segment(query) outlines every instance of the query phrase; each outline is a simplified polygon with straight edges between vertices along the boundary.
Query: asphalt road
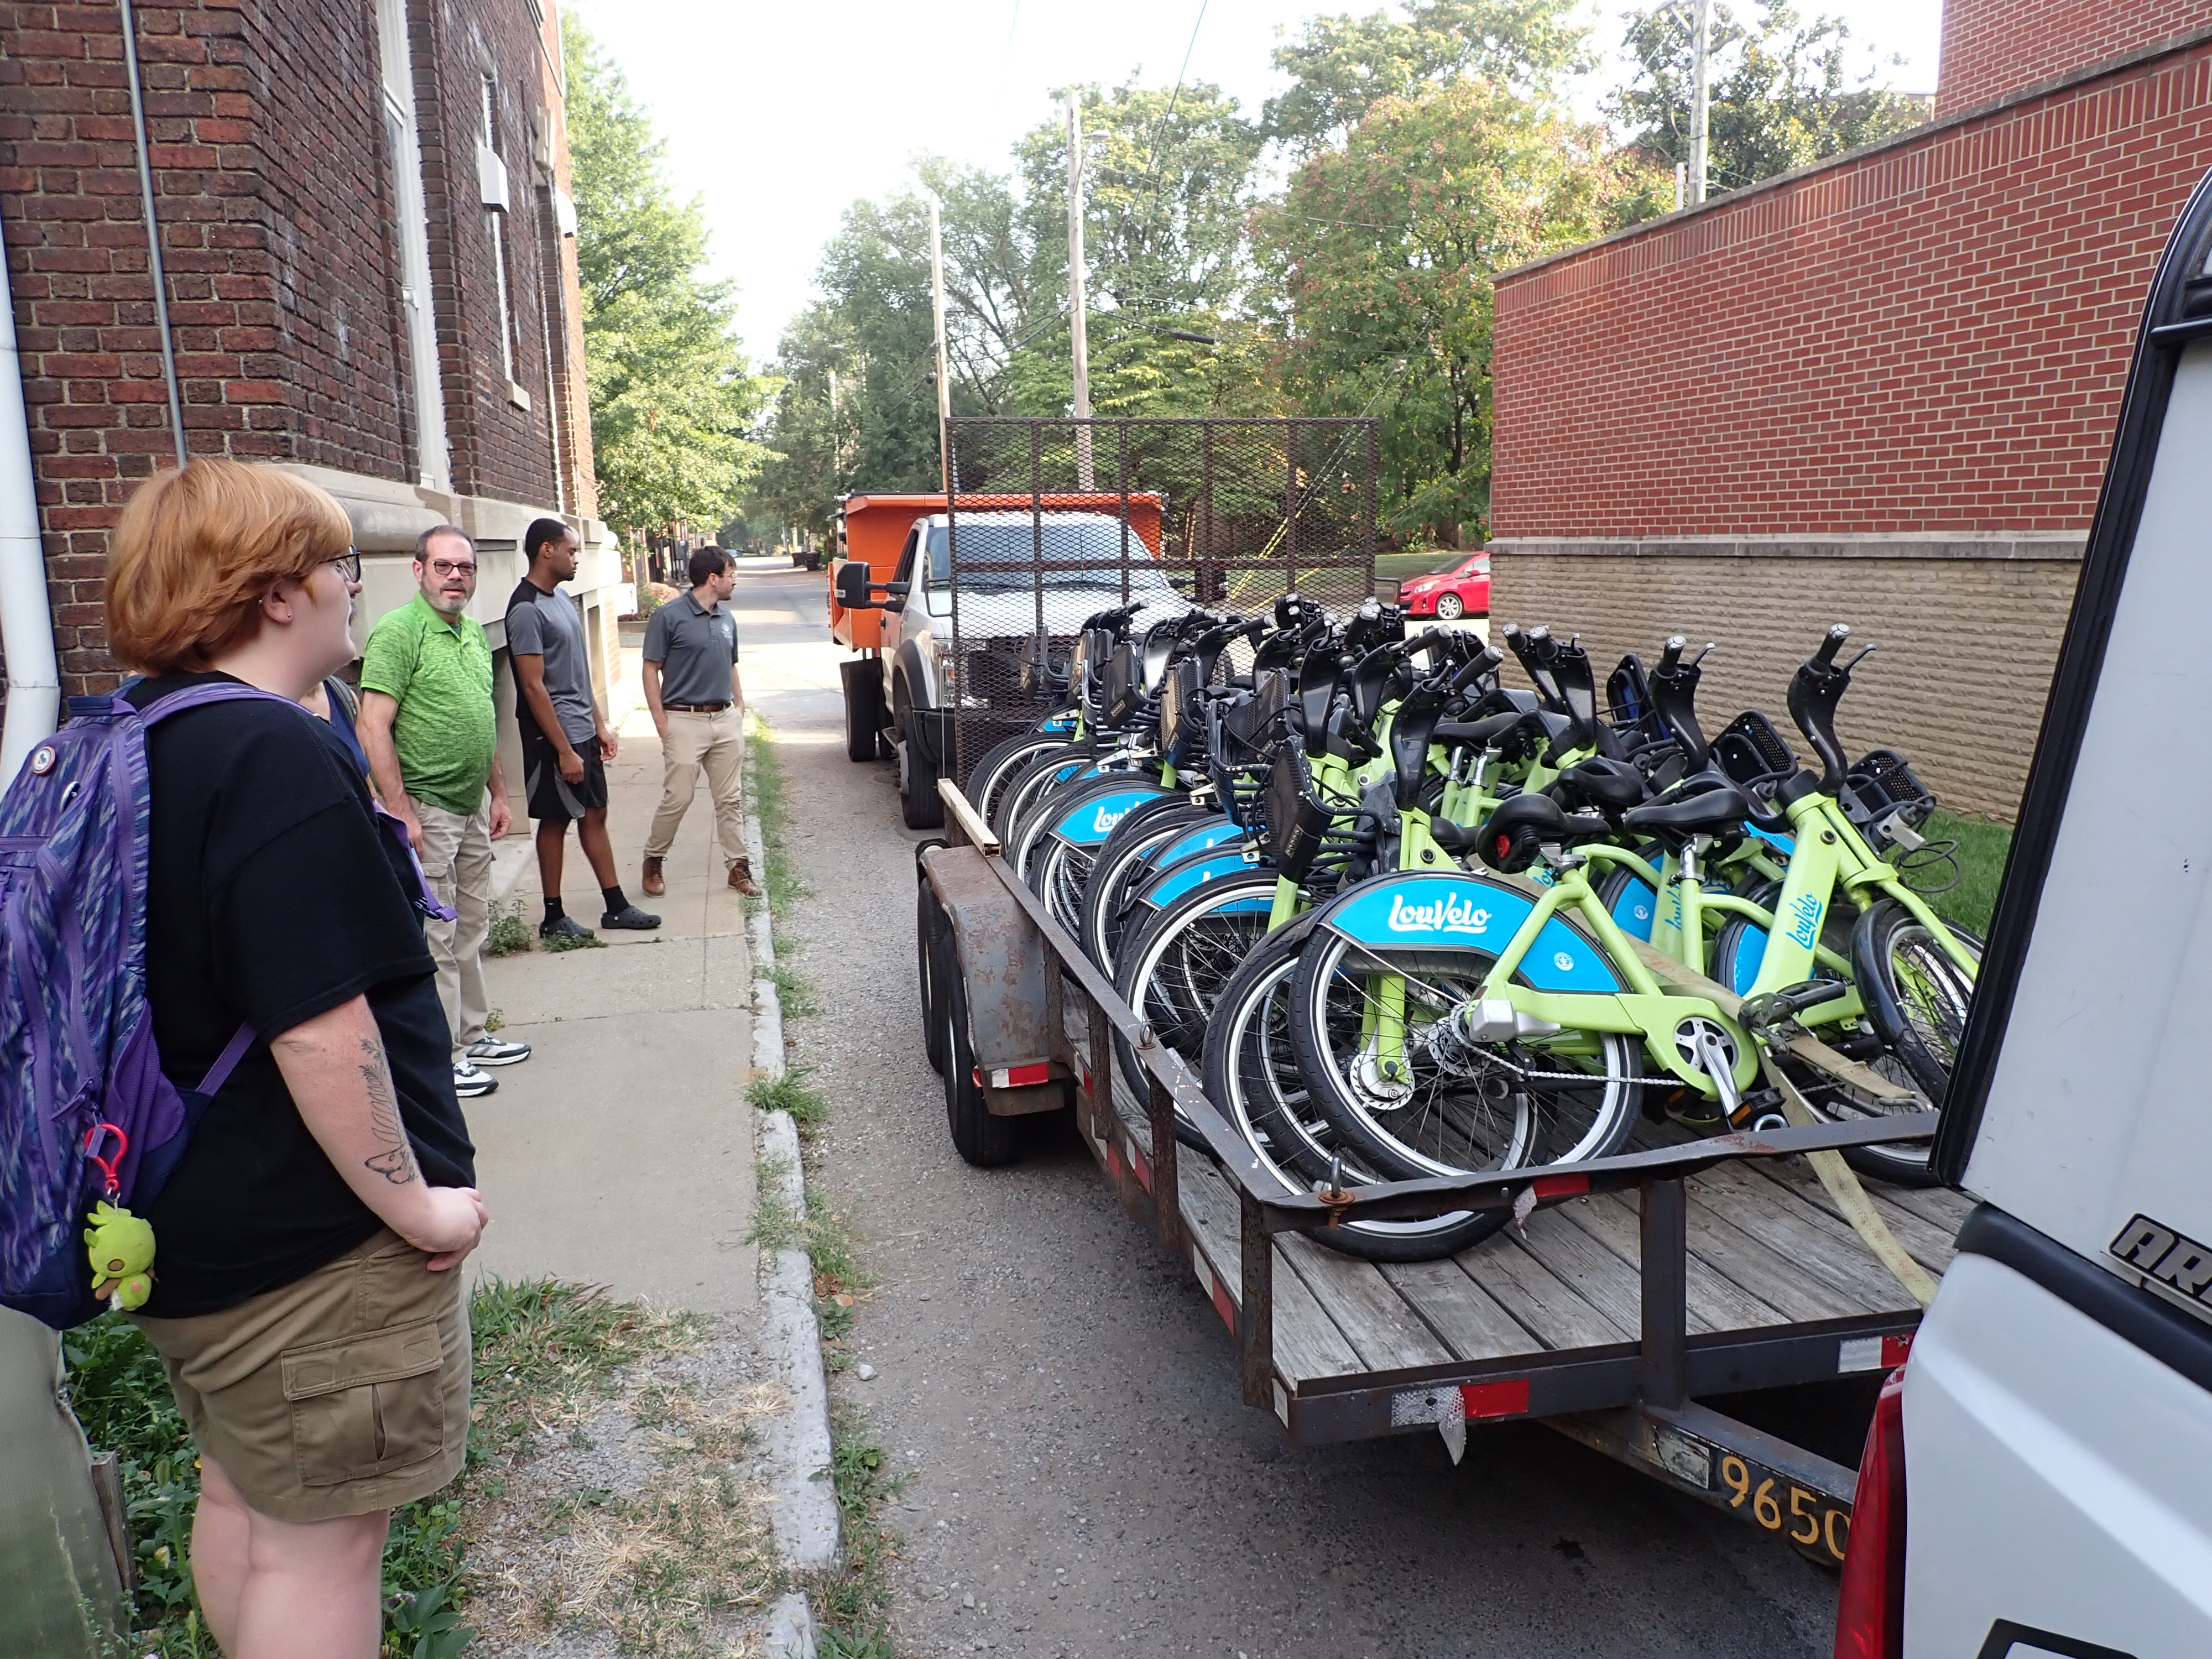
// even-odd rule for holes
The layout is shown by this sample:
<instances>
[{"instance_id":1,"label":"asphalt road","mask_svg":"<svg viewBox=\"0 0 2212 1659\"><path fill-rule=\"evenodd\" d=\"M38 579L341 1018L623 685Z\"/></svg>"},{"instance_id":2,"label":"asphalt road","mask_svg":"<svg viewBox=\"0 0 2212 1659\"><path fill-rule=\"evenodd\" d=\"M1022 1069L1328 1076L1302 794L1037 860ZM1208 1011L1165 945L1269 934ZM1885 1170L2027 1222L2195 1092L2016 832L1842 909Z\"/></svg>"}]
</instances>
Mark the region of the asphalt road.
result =
<instances>
[{"instance_id":1,"label":"asphalt road","mask_svg":"<svg viewBox=\"0 0 2212 1659\"><path fill-rule=\"evenodd\" d=\"M1233 1346L1185 1263L1165 1255L1119 1210L1072 1128L1036 1133L1017 1167L975 1171L951 1149L939 1083L921 1053L915 965L912 834L901 828L889 764L848 763L821 574L749 572L737 591L749 696L775 724L789 782L796 866L811 890L789 926L824 1012L793 1024L800 1057L836 1103L820 1190L856 1225L878 1286L861 1307L852 1341L877 1378L835 1385L863 1405L908 1486L890 1518L902 1535L895 1626L902 1656L994 1650L1011 1656L1204 1655L1225 1659L1514 1659L1589 1655L1728 1659L1826 1654L1832 1642L1836 1580L1758 1533L1534 1425L1477 1430L1456 1469L1436 1435L1307 1449L1290 1445L1272 1417L1242 1405Z\"/></svg>"}]
</instances>

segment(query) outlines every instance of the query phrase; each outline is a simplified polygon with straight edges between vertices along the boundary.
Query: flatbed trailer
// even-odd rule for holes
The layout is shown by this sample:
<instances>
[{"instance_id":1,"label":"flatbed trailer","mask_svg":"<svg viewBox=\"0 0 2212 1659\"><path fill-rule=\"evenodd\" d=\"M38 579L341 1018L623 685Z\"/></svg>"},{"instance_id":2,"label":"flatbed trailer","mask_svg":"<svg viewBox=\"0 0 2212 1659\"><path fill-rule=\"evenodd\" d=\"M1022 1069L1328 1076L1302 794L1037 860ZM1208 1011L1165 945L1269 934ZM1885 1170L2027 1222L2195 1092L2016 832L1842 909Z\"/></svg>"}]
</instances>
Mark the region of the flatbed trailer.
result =
<instances>
[{"instance_id":1,"label":"flatbed trailer","mask_svg":"<svg viewBox=\"0 0 2212 1659\"><path fill-rule=\"evenodd\" d=\"M945 781L947 844L922 850L919 869L949 922L981 1093L994 1114L1072 1108L1085 1143L1127 1213L1191 1267L1241 1352L1244 1402L1272 1412L1294 1443L1314 1443L1408 1433L1440 1432L1456 1462L1470 1422L1533 1419L1833 1563L1844 1555L1856 1471L1699 1403L1710 1398L1883 1371L1902 1362L1922 1313L1796 1154L1931 1138L1936 1113L1686 1140L1664 1130L1608 1158L1477 1177L1388 1183L1344 1193L1286 1194L1263 1171L1176 1054L1161 1044L1000 856L988 827ZM1479 1246L1443 1261L1382 1267L1327 1249L1309 1236L1348 1218L1402 1219L1513 1205L1527 1191L1546 1202ZM1931 1275L1942 1273L1970 1205L1954 1192L1875 1188L1869 1195L1899 1243ZM1140 1099L1113 1060L1115 1035L1134 1048L1150 1091ZM1176 1140L1177 1108L1211 1149L1210 1160Z\"/></svg>"}]
</instances>

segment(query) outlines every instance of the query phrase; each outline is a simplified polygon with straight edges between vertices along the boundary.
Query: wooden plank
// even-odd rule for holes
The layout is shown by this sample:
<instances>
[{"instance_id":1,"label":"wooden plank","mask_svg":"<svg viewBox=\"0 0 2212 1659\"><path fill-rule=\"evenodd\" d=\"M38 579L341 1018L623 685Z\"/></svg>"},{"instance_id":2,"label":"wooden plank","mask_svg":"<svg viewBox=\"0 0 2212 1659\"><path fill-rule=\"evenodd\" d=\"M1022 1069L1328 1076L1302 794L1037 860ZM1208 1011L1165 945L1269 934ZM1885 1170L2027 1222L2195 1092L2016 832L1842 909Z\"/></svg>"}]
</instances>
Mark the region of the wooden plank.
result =
<instances>
[{"instance_id":1,"label":"wooden plank","mask_svg":"<svg viewBox=\"0 0 2212 1659\"><path fill-rule=\"evenodd\" d=\"M1929 1220L1923 1215L1895 1201L1896 1188L1869 1180L1864 1185L1871 1202L1910 1255L1939 1275L1948 1267L1955 1254L1954 1239L1958 1222L1944 1224ZM1745 1170L1748 1177L1764 1179L1792 1194L1844 1225L1839 1207L1813 1171L1796 1159L1761 1160L1758 1168Z\"/></svg>"},{"instance_id":2,"label":"wooden plank","mask_svg":"<svg viewBox=\"0 0 2212 1659\"><path fill-rule=\"evenodd\" d=\"M1787 1185L1722 1164L1707 1172L1698 1185L1702 1197L1738 1229L1794 1261L1805 1272L1853 1303L1852 1311L1877 1312L1917 1305L1910 1294L1869 1250L1848 1224Z\"/></svg>"},{"instance_id":3,"label":"wooden plank","mask_svg":"<svg viewBox=\"0 0 2212 1659\"><path fill-rule=\"evenodd\" d=\"M1358 1261L1322 1248L1299 1234L1277 1235L1279 1271L1287 1263L1304 1281L1319 1304L1352 1345L1368 1370L1401 1369L1449 1362L1454 1355L1371 1263Z\"/></svg>"},{"instance_id":4,"label":"wooden plank","mask_svg":"<svg viewBox=\"0 0 2212 1659\"><path fill-rule=\"evenodd\" d=\"M1759 1328L1790 1322L1784 1314L1702 1260L1692 1245L1686 1265L1688 1331L1694 1334ZM1564 1206L1577 1224L1632 1267L1640 1296L1641 1237L1638 1212L1633 1196L1594 1195Z\"/></svg>"},{"instance_id":5,"label":"wooden plank","mask_svg":"<svg viewBox=\"0 0 2212 1659\"><path fill-rule=\"evenodd\" d=\"M1534 1256L1510 1229L1480 1251L1465 1253L1457 1260L1465 1270L1536 1337L1547 1350L1557 1351L1607 1345L1635 1339L1636 1328L1618 1325Z\"/></svg>"},{"instance_id":6,"label":"wooden plank","mask_svg":"<svg viewBox=\"0 0 2212 1659\"><path fill-rule=\"evenodd\" d=\"M1356 1373L1363 1370L1358 1355L1306 1287L1283 1262L1279 1253L1274 1273L1273 1318L1275 1364L1287 1385L1294 1389L1307 1380ZM1242 1253L1237 1199L1215 1167L1194 1160L1183 1170L1179 1187L1181 1212L1232 1305L1242 1303Z\"/></svg>"},{"instance_id":7,"label":"wooden plank","mask_svg":"<svg viewBox=\"0 0 2212 1659\"><path fill-rule=\"evenodd\" d=\"M1528 1216L1526 1235L1516 1241L1620 1330L1633 1335L1641 1326L1641 1270L1633 1256L1626 1260L1577 1223L1575 1212L1588 1206L1585 1200L1573 1200L1564 1204L1539 1208ZM1480 1272L1479 1262L1470 1264L1469 1272Z\"/></svg>"},{"instance_id":8,"label":"wooden plank","mask_svg":"<svg viewBox=\"0 0 2212 1659\"><path fill-rule=\"evenodd\" d=\"M1824 1280L1808 1273L1793 1255L1779 1253L1733 1225L1703 1197L1700 1182L1690 1185L1687 1222L1691 1258L1705 1261L1715 1273L1772 1308L1785 1322L1852 1316L1869 1311L1856 1299L1841 1294ZM1593 1204L1613 1203L1624 1211L1632 1227L1638 1222L1633 1194L1610 1194L1593 1197Z\"/></svg>"},{"instance_id":9,"label":"wooden plank","mask_svg":"<svg viewBox=\"0 0 2212 1659\"><path fill-rule=\"evenodd\" d=\"M1459 1358L1483 1360L1534 1352L1541 1345L1452 1258L1426 1262L1383 1265L1379 1268L1384 1279L1413 1306Z\"/></svg>"}]
</instances>

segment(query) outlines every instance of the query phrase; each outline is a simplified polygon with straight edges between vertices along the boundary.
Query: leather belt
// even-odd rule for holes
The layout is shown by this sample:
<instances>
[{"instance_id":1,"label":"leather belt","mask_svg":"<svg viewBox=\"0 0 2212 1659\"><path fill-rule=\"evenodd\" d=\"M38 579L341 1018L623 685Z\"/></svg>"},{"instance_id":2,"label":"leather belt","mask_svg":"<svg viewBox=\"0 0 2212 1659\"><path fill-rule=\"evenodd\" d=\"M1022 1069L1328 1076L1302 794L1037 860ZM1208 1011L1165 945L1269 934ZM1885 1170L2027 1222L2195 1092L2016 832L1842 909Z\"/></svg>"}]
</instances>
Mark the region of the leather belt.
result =
<instances>
[{"instance_id":1,"label":"leather belt","mask_svg":"<svg viewBox=\"0 0 2212 1659\"><path fill-rule=\"evenodd\" d=\"M732 705L727 702L708 704L701 704L665 702L663 707L665 711L672 712L701 713L713 714L726 711Z\"/></svg>"}]
</instances>

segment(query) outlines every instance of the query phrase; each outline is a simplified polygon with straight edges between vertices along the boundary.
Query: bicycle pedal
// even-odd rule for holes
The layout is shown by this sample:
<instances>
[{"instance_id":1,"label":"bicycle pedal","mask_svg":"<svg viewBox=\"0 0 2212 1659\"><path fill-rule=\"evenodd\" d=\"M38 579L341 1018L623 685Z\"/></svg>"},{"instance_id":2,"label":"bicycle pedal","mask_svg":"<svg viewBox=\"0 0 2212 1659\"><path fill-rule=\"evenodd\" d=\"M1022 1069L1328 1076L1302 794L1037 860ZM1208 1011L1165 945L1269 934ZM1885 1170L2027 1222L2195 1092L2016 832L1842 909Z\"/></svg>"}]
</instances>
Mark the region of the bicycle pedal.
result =
<instances>
[{"instance_id":1,"label":"bicycle pedal","mask_svg":"<svg viewBox=\"0 0 2212 1659\"><path fill-rule=\"evenodd\" d=\"M1729 1119L1729 1127L1736 1131L1786 1125L1787 1117L1784 1109L1784 1098L1778 1089L1769 1086L1746 1093L1738 1103L1737 1109Z\"/></svg>"}]
</instances>

